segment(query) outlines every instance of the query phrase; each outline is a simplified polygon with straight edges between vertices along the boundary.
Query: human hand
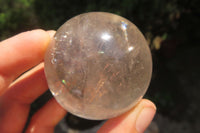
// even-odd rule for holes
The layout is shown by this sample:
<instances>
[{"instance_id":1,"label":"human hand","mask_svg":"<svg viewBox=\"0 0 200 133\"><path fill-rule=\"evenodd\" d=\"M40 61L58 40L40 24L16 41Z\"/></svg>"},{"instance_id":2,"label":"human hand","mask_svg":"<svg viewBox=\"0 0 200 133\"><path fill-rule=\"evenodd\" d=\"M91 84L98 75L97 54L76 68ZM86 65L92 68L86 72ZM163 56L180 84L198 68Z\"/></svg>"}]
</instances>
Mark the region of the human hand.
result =
<instances>
[{"instance_id":1,"label":"human hand","mask_svg":"<svg viewBox=\"0 0 200 133\"><path fill-rule=\"evenodd\" d=\"M53 31L34 30L32 31L24 32L4 41L0 42L0 107L0 133L18 133L22 132L26 123L30 109L30 104L47 90L48 88L46 80L44 73L44 66L43 64L44 54L51 38L55 32ZM152 120L156 111L156 108L154 104L148 100L142 99L134 108L120 116L113 118L109 120L102 126L98 132L103 133L109 132L110 133L123 133L121 132L128 133L140 133L145 130ZM37 112L33 115L26 131L28 133L49 133L54 132L54 128L59 121L66 115L66 111L56 102L54 98L53 98Z\"/></svg>"},{"instance_id":2,"label":"human hand","mask_svg":"<svg viewBox=\"0 0 200 133\"><path fill-rule=\"evenodd\" d=\"M54 34L54 31L49 31L48 33L42 30L35 30L33 31L25 32L4 41L0 42L0 98L0 133L21 133L23 130L27 120L30 109L30 105L34 100L45 92L48 88L45 77L43 68L43 64L44 54L47 46L50 40L50 35ZM52 99L33 116L26 132L48 133L53 132L54 126L65 116L66 112L63 108L60 107L54 99Z\"/></svg>"}]
</instances>

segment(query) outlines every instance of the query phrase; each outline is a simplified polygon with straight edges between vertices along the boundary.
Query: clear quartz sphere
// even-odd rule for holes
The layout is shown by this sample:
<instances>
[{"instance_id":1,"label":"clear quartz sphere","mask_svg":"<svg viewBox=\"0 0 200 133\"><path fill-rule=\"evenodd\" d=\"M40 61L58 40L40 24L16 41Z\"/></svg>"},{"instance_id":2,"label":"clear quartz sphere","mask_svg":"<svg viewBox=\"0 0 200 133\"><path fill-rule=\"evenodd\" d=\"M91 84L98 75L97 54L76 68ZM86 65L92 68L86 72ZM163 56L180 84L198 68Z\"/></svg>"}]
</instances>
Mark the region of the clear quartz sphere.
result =
<instances>
[{"instance_id":1,"label":"clear quartz sphere","mask_svg":"<svg viewBox=\"0 0 200 133\"><path fill-rule=\"evenodd\" d=\"M45 57L45 72L50 90L60 105L68 111L80 117L88 119L99 120L106 119L117 116L131 109L144 95L148 87L151 78L152 68L152 62L150 50L144 37L135 25L128 20L124 18L114 14L102 12L91 12L76 16L65 23L58 29L54 37L48 47Z\"/></svg>"}]
</instances>

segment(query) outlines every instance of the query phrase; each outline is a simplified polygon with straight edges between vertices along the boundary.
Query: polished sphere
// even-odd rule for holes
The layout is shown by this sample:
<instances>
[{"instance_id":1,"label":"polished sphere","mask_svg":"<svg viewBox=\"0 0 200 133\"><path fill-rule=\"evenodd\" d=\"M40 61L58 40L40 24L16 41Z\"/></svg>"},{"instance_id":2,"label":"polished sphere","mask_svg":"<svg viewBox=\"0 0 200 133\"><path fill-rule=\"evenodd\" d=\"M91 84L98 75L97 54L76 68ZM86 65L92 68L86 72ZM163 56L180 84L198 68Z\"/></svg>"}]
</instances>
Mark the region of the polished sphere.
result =
<instances>
[{"instance_id":1,"label":"polished sphere","mask_svg":"<svg viewBox=\"0 0 200 133\"><path fill-rule=\"evenodd\" d=\"M58 29L47 50L45 58L45 72L50 90L60 105L71 113L84 118L97 120L106 119L117 116L127 111L137 104L147 90L151 78L152 68L152 62L150 50L144 37L135 25L125 18L110 13L98 12L92 12L79 15L69 20Z\"/></svg>"}]
</instances>

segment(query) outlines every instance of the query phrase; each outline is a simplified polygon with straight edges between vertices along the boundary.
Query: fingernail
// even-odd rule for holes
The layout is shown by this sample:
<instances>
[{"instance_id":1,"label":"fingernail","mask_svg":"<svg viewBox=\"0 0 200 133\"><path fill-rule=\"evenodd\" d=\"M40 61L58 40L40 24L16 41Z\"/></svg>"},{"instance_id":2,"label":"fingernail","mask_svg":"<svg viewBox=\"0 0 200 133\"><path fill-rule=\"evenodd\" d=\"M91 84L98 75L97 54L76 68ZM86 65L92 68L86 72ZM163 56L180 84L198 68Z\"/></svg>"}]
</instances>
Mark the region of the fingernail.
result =
<instances>
[{"instance_id":1,"label":"fingernail","mask_svg":"<svg viewBox=\"0 0 200 133\"><path fill-rule=\"evenodd\" d=\"M155 114L156 110L155 108L145 107L147 108L142 109L142 110L139 115L136 121L136 129L138 132L139 133L143 133L147 127L148 127L152 120Z\"/></svg>"}]
</instances>

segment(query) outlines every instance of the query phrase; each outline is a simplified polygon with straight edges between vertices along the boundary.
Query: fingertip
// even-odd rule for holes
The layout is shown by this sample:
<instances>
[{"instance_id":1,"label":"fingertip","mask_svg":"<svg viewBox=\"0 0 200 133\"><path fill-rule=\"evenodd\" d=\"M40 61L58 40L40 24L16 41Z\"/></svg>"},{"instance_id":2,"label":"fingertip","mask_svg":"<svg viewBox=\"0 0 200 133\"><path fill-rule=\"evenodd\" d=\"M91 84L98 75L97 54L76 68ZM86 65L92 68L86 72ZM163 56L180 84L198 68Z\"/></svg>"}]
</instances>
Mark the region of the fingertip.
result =
<instances>
[{"instance_id":1,"label":"fingertip","mask_svg":"<svg viewBox=\"0 0 200 133\"><path fill-rule=\"evenodd\" d=\"M18 45L17 47L21 47L19 48L17 48L21 50L24 49L28 51L28 49L25 49L26 47L33 50L38 57L42 57L43 59L44 55L44 54L48 45L50 41L50 35L45 30L41 29L34 29L34 30L23 32L9 39L8 38L8 43L6 39L5 42L5 43L9 44L11 46L16 47L16 46L16 43L14 42L18 42L18 44L21 40L21 45ZM23 47L25 48L20 48ZM29 46L28 44L29 42Z\"/></svg>"},{"instance_id":2,"label":"fingertip","mask_svg":"<svg viewBox=\"0 0 200 133\"><path fill-rule=\"evenodd\" d=\"M45 31L41 29L38 29L30 31L33 37L34 35L36 40L33 41L36 41L37 44L43 44L43 46L41 52L42 57L44 57L47 47L50 42L51 38L51 34L50 36L49 32Z\"/></svg>"},{"instance_id":3,"label":"fingertip","mask_svg":"<svg viewBox=\"0 0 200 133\"><path fill-rule=\"evenodd\" d=\"M29 31L28 31L20 34L31 34L31 36L36 37L38 37L38 39L35 39L39 41L42 40L46 42L48 42L50 38L48 32L42 29L36 29Z\"/></svg>"},{"instance_id":4,"label":"fingertip","mask_svg":"<svg viewBox=\"0 0 200 133\"><path fill-rule=\"evenodd\" d=\"M36 29L34 30L22 33L23 35L24 33L24 37L27 36L27 40L30 40L31 43L36 45L38 46L34 46L33 44L33 50L37 51L38 53L34 55L36 55L41 58L44 59L44 57L47 47L50 42L51 39L49 38L51 38L48 32L42 29ZM38 47L38 51L37 49Z\"/></svg>"},{"instance_id":5,"label":"fingertip","mask_svg":"<svg viewBox=\"0 0 200 133\"><path fill-rule=\"evenodd\" d=\"M135 125L135 127L138 133L143 133L150 124L154 117L156 112L156 107L154 103L149 100L145 99L144 99L141 101L139 106L142 106L139 108L141 108L138 114L137 115Z\"/></svg>"},{"instance_id":6,"label":"fingertip","mask_svg":"<svg viewBox=\"0 0 200 133\"><path fill-rule=\"evenodd\" d=\"M143 132L148 126L152 120L154 116L156 111L156 107L154 103L149 100L145 99L142 99L138 104L127 112L117 117L113 118L109 120L103 125L99 131L99 133L103 133L107 132L112 133L131 132L135 133L136 132Z\"/></svg>"}]
</instances>

